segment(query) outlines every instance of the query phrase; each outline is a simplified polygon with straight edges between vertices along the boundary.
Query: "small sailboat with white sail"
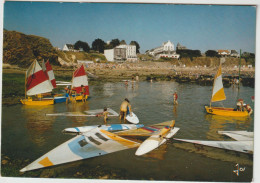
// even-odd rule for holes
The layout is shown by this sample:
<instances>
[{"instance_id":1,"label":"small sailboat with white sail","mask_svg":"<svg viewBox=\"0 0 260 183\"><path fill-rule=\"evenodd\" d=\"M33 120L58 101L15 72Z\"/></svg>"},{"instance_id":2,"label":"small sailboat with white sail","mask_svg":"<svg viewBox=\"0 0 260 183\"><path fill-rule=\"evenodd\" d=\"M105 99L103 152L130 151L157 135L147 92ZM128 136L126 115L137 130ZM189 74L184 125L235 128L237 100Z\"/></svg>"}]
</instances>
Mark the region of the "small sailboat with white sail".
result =
<instances>
[{"instance_id":1,"label":"small sailboat with white sail","mask_svg":"<svg viewBox=\"0 0 260 183\"><path fill-rule=\"evenodd\" d=\"M39 64L37 60L35 60L31 65L26 72L25 79L25 99L20 100L22 104L27 105L49 105L54 104L54 99L52 98L43 98L43 94L47 93L52 91L53 87L47 76L44 72L42 68Z\"/></svg>"},{"instance_id":2,"label":"small sailboat with white sail","mask_svg":"<svg viewBox=\"0 0 260 183\"><path fill-rule=\"evenodd\" d=\"M71 84L72 89L75 93L73 94L76 100L76 101L81 100L82 100L85 95L85 99L87 99L89 95L88 77L87 76L84 67L83 63L79 68L74 71L72 81L72 86ZM82 94L83 90L85 92Z\"/></svg>"},{"instance_id":3,"label":"small sailboat with white sail","mask_svg":"<svg viewBox=\"0 0 260 183\"><path fill-rule=\"evenodd\" d=\"M57 86L55 76L51 65L48 59L47 62L44 62L43 60L42 64L42 68L45 73L47 77L51 83L53 87L54 90ZM59 103L66 102L66 96L65 96L61 94L55 94L54 97L54 103Z\"/></svg>"},{"instance_id":4,"label":"small sailboat with white sail","mask_svg":"<svg viewBox=\"0 0 260 183\"><path fill-rule=\"evenodd\" d=\"M211 104L212 102L216 102L226 100L226 98L222 81L222 75L221 62L214 80L214 82L212 92L212 96L210 102L210 106L205 106L206 111L210 114L226 116L237 117L245 117L249 115L247 111L246 110L242 111L237 110L233 108L216 107L212 107Z\"/></svg>"}]
</instances>

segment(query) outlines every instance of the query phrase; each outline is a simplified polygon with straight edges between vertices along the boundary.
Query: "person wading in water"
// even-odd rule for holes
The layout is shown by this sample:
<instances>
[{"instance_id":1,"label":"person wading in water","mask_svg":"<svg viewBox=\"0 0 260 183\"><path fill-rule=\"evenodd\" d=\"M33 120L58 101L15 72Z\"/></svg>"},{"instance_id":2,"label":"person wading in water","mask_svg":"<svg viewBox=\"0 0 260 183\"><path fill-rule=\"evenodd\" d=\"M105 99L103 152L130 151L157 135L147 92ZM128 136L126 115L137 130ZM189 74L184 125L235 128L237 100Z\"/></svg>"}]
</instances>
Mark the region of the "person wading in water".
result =
<instances>
[{"instance_id":1,"label":"person wading in water","mask_svg":"<svg viewBox=\"0 0 260 183\"><path fill-rule=\"evenodd\" d=\"M178 100L178 95L176 91L173 95L174 106L175 105L179 104L178 103L177 98Z\"/></svg>"},{"instance_id":2,"label":"person wading in water","mask_svg":"<svg viewBox=\"0 0 260 183\"><path fill-rule=\"evenodd\" d=\"M86 102L86 89L82 84L81 86L82 90L81 91L82 98L82 102Z\"/></svg>"},{"instance_id":3,"label":"person wading in water","mask_svg":"<svg viewBox=\"0 0 260 183\"><path fill-rule=\"evenodd\" d=\"M122 122L122 118L124 119L124 123L126 123L126 116L128 113L129 112L131 116L131 114L132 112L130 103L128 99L126 97L125 99L122 103L120 109L120 113L119 120L120 118L120 123Z\"/></svg>"}]
</instances>

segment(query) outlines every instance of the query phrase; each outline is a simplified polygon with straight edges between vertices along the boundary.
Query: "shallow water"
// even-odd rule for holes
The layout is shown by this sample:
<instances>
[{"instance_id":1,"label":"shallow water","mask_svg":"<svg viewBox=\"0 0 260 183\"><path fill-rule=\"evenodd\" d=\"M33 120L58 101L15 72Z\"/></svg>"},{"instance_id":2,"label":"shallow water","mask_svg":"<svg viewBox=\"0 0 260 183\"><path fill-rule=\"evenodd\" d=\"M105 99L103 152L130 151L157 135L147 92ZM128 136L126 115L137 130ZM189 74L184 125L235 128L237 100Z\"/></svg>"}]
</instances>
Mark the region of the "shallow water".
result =
<instances>
[{"instance_id":1,"label":"shallow water","mask_svg":"<svg viewBox=\"0 0 260 183\"><path fill-rule=\"evenodd\" d=\"M51 113L70 112L83 111L95 109L100 109L106 106L118 112L121 103L126 97L131 101L132 109L139 118L140 122L145 125L158 123L175 119L176 125L181 130L174 136L178 138L204 140L232 140L218 134L217 131L230 130L241 130L254 131L254 120L253 116L245 118L230 118L210 115L206 114L204 106L209 104L212 86L201 86L194 84L181 84L171 81L163 81L150 83L143 81L126 87L123 82L113 82L99 83L90 87L90 97L86 103L68 104L63 103L42 107L35 107L20 105L2 107L2 154L13 160L27 160L20 169L27 165L60 144L73 137L73 136L60 133L64 128L90 125L103 124L103 117L76 117L60 116L56 117L44 115ZM51 174L52 177L80 178L89 177L84 170L92 170L91 178L102 178L102 173L95 176L95 171L104 171L104 177L110 170L117 173L112 177L117 179L140 180L150 180L217 181L252 181L253 163L252 156L246 154L205 147L198 147L190 144L172 140L151 153L144 156L138 157L134 155L136 149L131 149L110 154L104 156L47 168L33 171L42 175L47 171L56 172ZM242 98L255 110L250 97L254 95L254 88L240 86L239 90L235 87L225 88L227 100L216 105L228 107L235 107L237 98ZM234 172L237 163L246 169L237 176ZM179 105L173 107L173 94L177 90ZM120 123L118 117L110 117L108 124ZM21 176L33 176L29 173L26 173Z\"/></svg>"}]
</instances>

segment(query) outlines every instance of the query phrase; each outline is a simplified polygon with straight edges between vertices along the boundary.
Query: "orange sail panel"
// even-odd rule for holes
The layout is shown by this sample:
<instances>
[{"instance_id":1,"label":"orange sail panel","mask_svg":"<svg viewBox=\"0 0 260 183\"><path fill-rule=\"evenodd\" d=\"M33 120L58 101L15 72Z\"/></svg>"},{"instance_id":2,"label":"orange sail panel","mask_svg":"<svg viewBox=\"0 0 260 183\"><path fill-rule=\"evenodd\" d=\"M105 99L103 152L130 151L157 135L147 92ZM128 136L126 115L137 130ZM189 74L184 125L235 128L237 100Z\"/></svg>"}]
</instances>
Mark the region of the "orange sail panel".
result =
<instances>
[{"instance_id":1,"label":"orange sail panel","mask_svg":"<svg viewBox=\"0 0 260 183\"><path fill-rule=\"evenodd\" d=\"M215 77L214 82L212 94L211 102L215 102L225 100L226 98L223 86L222 80L222 76L221 65L220 65L217 73Z\"/></svg>"},{"instance_id":2,"label":"orange sail panel","mask_svg":"<svg viewBox=\"0 0 260 183\"><path fill-rule=\"evenodd\" d=\"M76 93L81 93L82 89L82 84L84 88L85 87L86 90L85 95L89 95L88 78L85 72L84 67L82 64L76 71L75 70L73 74L72 85L72 89L76 90Z\"/></svg>"},{"instance_id":3,"label":"orange sail panel","mask_svg":"<svg viewBox=\"0 0 260 183\"><path fill-rule=\"evenodd\" d=\"M42 67L42 68L45 73L47 77L51 83L54 89L55 87L56 89L56 82L53 70L49 62L49 60L45 63L43 60Z\"/></svg>"},{"instance_id":4,"label":"orange sail panel","mask_svg":"<svg viewBox=\"0 0 260 183\"><path fill-rule=\"evenodd\" d=\"M27 71L26 74L26 87L27 95L30 95L28 96L44 93L51 92L53 88L53 87L48 79L46 75L43 71L41 67L37 61L35 60L31 65Z\"/></svg>"}]
</instances>

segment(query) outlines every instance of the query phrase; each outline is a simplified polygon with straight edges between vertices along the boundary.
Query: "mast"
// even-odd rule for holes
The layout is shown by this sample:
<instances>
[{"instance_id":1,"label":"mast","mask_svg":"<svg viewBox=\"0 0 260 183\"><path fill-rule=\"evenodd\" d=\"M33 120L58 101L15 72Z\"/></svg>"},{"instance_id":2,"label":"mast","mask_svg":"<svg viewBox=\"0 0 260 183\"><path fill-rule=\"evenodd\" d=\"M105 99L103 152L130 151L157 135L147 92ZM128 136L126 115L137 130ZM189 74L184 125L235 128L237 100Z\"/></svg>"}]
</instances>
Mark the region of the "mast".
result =
<instances>
[{"instance_id":1,"label":"mast","mask_svg":"<svg viewBox=\"0 0 260 183\"><path fill-rule=\"evenodd\" d=\"M27 78L27 72L25 72L25 100L26 98L26 93L27 89L26 91Z\"/></svg>"},{"instance_id":2,"label":"mast","mask_svg":"<svg viewBox=\"0 0 260 183\"><path fill-rule=\"evenodd\" d=\"M240 48L240 53L239 66L239 73L238 84L238 88L239 86L240 80L240 76L241 62L241 50Z\"/></svg>"}]
</instances>

